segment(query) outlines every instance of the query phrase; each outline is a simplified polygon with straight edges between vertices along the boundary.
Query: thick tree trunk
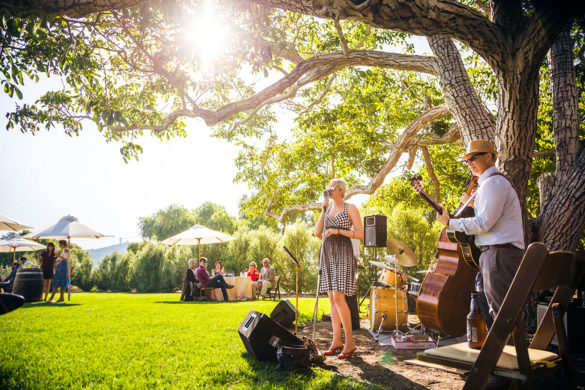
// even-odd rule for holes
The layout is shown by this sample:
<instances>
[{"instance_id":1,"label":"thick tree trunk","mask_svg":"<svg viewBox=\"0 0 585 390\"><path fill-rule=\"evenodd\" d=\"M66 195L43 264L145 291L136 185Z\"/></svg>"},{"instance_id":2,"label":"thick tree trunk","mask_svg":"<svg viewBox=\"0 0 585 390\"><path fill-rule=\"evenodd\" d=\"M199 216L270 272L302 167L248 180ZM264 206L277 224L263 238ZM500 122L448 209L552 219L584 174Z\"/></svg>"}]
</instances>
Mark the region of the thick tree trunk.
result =
<instances>
[{"instance_id":1,"label":"thick tree trunk","mask_svg":"<svg viewBox=\"0 0 585 390\"><path fill-rule=\"evenodd\" d=\"M554 136L556 147L556 178L561 181L573 173L577 156L579 133L578 96L575 71L572 52L573 47L569 32L572 24L568 24L566 28L561 32L552 46L548 55L553 103L553 116Z\"/></svg>"},{"instance_id":2,"label":"thick tree trunk","mask_svg":"<svg viewBox=\"0 0 585 390\"><path fill-rule=\"evenodd\" d=\"M528 66L531 62L521 61L514 61L518 65L507 71L500 70L496 73L499 91L498 104L498 116L496 122L496 134L495 141L496 147L499 152L498 167L508 178L518 194L524 214L524 220L526 220L525 208L528 178L531 167L536 134L536 122L538 106L538 87L539 83L537 70L533 70L538 66Z\"/></svg>"},{"instance_id":3,"label":"thick tree trunk","mask_svg":"<svg viewBox=\"0 0 585 390\"><path fill-rule=\"evenodd\" d=\"M585 229L585 148L582 147L577 160L572 174L563 181L558 181L550 198L539 218L539 222L537 240L545 243L550 250L574 250L578 243L580 237Z\"/></svg>"},{"instance_id":4,"label":"thick tree trunk","mask_svg":"<svg viewBox=\"0 0 585 390\"><path fill-rule=\"evenodd\" d=\"M427 38L435 57L435 67L446 103L453 115L460 129L461 138L465 146L471 139L493 139L495 131L495 122L493 117L474 89L469 78L460 55L452 39L443 37L434 36Z\"/></svg>"},{"instance_id":5,"label":"thick tree trunk","mask_svg":"<svg viewBox=\"0 0 585 390\"><path fill-rule=\"evenodd\" d=\"M535 240L542 241L552 250L574 250L585 228L585 150L579 146L578 136L579 128L577 87L573 60L572 45L569 34L570 24L559 36L551 48L548 58L550 66L551 88L553 100L554 130L554 135L556 146L556 171L553 178L538 180L543 183L547 182L554 187L548 192L541 193L545 198L537 223L538 229Z\"/></svg>"}]
</instances>

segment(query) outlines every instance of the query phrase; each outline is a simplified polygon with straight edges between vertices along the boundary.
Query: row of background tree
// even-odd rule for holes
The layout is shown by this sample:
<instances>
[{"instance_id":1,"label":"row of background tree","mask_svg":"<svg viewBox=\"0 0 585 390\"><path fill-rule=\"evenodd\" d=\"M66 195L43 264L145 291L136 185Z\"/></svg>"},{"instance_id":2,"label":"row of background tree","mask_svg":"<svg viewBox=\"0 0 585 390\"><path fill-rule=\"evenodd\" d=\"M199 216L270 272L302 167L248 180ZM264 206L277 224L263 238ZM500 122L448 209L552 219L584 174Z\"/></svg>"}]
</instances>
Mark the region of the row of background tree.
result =
<instances>
[{"instance_id":1,"label":"row of background tree","mask_svg":"<svg viewBox=\"0 0 585 390\"><path fill-rule=\"evenodd\" d=\"M209 259L211 268L216 260L221 260L227 273L238 275L253 261L259 264L264 257L268 257L281 277L281 288L286 291L295 292L295 264L281 248L286 245L299 261L299 292L315 292L317 276L317 260L320 242L312 234L316 213L297 213L283 226L277 226L274 219L241 215L237 218L229 215L223 207L208 201L192 211L177 205L172 205L155 213L151 216L139 218L139 225L144 242L129 243L127 253L113 252L102 259L98 266L94 266L89 254L76 245L72 244L71 274L72 284L84 290L155 292L171 292L180 289L187 267L188 259L198 257L196 246L181 246L169 247L159 242L186 229L195 224L202 224L212 229L230 234L237 239L226 243L201 246L203 255ZM403 270L417 278L421 278L417 271L427 269L434 256L434 246L440 230L432 212L422 202L410 187L406 176L395 178L360 207L362 215L380 214L388 216L388 237L401 239L414 250L419 260L418 266ZM374 260L374 250L362 246L359 262L365 265L360 282L362 294L366 290L378 269L369 265L369 260ZM7 273L13 254L0 254L3 274ZM383 247L376 252L378 262L388 253ZM26 258L33 259L34 255L25 253ZM45 244L49 240L38 240Z\"/></svg>"}]
</instances>

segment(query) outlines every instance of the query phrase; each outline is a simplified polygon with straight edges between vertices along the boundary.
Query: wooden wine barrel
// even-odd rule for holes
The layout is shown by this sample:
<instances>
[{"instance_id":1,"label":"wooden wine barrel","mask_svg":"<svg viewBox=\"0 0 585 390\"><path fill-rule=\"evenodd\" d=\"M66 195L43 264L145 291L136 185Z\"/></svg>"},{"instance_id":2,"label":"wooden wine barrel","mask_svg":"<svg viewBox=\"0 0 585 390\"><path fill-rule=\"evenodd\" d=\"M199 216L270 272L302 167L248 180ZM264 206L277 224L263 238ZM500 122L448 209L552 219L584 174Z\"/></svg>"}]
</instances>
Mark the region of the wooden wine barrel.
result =
<instances>
[{"instance_id":1,"label":"wooden wine barrel","mask_svg":"<svg viewBox=\"0 0 585 390\"><path fill-rule=\"evenodd\" d=\"M26 302L40 301L42 299L43 287L43 274L41 268L20 268L17 272L14 282L12 292L19 295L23 296Z\"/></svg>"}]
</instances>

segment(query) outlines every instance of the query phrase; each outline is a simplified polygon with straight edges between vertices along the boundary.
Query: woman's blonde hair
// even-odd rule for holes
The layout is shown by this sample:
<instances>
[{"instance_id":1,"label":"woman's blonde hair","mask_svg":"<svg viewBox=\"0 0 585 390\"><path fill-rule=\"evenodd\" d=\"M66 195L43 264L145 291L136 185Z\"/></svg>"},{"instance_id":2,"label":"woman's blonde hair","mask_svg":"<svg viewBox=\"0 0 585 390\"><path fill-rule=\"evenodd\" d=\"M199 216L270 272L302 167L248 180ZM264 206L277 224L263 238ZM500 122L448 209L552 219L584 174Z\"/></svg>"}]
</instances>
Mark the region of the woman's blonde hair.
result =
<instances>
[{"instance_id":1,"label":"woman's blonde hair","mask_svg":"<svg viewBox=\"0 0 585 390\"><path fill-rule=\"evenodd\" d=\"M331 181L335 187L342 191L344 195L347 189L347 186L344 180L340 179L333 179Z\"/></svg>"},{"instance_id":2,"label":"woman's blonde hair","mask_svg":"<svg viewBox=\"0 0 585 390\"><path fill-rule=\"evenodd\" d=\"M253 261L248 265L251 266L253 265L256 269L257 267L257 265L255 261Z\"/></svg>"}]
</instances>

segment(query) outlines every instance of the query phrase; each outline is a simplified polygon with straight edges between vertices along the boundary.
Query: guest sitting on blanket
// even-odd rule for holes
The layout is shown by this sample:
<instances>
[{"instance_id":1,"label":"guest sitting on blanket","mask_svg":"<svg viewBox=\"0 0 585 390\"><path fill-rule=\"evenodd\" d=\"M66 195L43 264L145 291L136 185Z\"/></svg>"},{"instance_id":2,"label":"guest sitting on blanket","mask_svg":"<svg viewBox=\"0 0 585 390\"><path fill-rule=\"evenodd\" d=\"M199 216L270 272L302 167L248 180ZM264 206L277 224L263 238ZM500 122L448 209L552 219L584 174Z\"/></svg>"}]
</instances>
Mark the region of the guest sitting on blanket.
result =
<instances>
[{"instance_id":1,"label":"guest sitting on blanket","mask_svg":"<svg viewBox=\"0 0 585 390\"><path fill-rule=\"evenodd\" d=\"M213 276L220 274L225 277L225 272L222 264L221 261L216 261L214 270L212 272Z\"/></svg>"},{"instance_id":2,"label":"guest sitting on blanket","mask_svg":"<svg viewBox=\"0 0 585 390\"><path fill-rule=\"evenodd\" d=\"M201 284L201 288L219 288L221 289L224 301L228 301L227 288L233 288L234 286L225 282L223 275L219 274L215 275L214 277L210 278L208 273L206 269L207 265L207 258L203 257L199 261L199 266L196 271L197 278Z\"/></svg>"},{"instance_id":3,"label":"guest sitting on blanket","mask_svg":"<svg viewBox=\"0 0 585 390\"><path fill-rule=\"evenodd\" d=\"M193 301L199 289L198 287L199 283L196 276L195 271L195 259L189 259L188 263L188 267L183 284L182 292L180 300L185 301Z\"/></svg>"},{"instance_id":4,"label":"guest sitting on blanket","mask_svg":"<svg viewBox=\"0 0 585 390\"><path fill-rule=\"evenodd\" d=\"M270 262L268 258L264 258L262 261L263 266L260 272L260 277L258 281L258 285L261 289L261 295L263 299L266 297L267 289L273 287L275 283L275 269L270 266Z\"/></svg>"}]
</instances>

